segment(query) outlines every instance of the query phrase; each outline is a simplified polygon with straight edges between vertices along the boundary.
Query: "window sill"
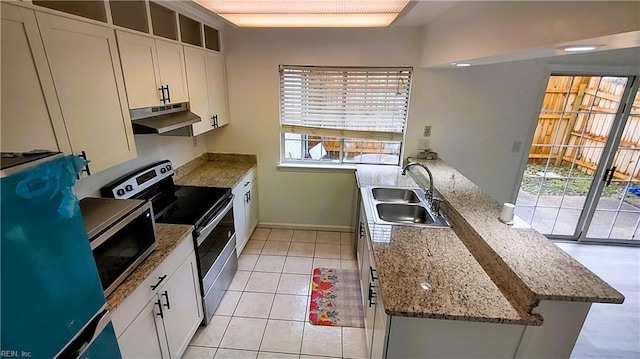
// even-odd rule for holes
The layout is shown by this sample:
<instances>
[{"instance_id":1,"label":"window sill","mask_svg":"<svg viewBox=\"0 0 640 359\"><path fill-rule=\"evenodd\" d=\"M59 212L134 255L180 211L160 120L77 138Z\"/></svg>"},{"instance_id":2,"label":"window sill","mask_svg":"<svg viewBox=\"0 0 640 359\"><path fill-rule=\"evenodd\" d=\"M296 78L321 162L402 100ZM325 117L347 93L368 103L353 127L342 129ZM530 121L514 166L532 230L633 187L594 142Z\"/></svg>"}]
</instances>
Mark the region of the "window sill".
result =
<instances>
[{"instance_id":1,"label":"window sill","mask_svg":"<svg viewBox=\"0 0 640 359\"><path fill-rule=\"evenodd\" d=\"M348 171L353 172L356 168L356 164L339 165L323 164L316 163L310 164L281 163L276 166L279 171L305 172L343 172Z\"/></svg>"}]
</instances>

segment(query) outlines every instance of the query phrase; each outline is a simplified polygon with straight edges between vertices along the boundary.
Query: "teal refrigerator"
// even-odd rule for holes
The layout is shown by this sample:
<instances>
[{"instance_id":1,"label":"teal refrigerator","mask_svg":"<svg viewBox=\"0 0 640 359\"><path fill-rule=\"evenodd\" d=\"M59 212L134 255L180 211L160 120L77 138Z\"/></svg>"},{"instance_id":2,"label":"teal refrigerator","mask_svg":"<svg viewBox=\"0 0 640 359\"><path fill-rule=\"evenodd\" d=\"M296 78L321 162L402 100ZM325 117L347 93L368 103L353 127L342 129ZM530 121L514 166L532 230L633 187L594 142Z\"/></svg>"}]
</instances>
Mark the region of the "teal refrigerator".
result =
<instances>
[{"instance_id":1,"label":"teal refrigerator","mask_svg":"<svg viewBox=\"0 0 640 359\"><path fill-rule=\"evenodd\" d=\"M0 350L3 357L58 358L122 358L106 304L105 297L76 197L72 190L79 172L87 163L79 157L71 156L59 157L44 162L10 174L4 171L0 177L1 203L0 212L1 220L0 323Z\"/></svg>"}]
</instances>

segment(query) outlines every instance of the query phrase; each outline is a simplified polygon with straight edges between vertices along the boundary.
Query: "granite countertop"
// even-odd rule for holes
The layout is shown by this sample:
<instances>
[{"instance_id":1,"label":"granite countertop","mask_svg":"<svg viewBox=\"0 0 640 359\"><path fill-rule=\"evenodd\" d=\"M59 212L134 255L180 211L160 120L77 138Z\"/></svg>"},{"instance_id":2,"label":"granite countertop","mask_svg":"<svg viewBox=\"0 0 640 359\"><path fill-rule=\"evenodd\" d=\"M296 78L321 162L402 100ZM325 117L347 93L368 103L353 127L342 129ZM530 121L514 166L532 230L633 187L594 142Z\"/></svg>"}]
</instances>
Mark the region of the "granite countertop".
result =
<instances>
[{"instance_id":1,"label":"granite countertop","mask_svg":"<svg viewBox=\"0 0 640 359\"><path fill-rule=\"evenodd\" d=\"M236 186L247 173L252 169L257 167L257 160L255 155L212 153L206 153L175 170L174 182L179 185L218 187L232 188Z\"/></svg>"},{"instance_id":2,"label":"granite countertop","mask_svg":"<svg viewBox=\"0 0 640 359\"><path fill-rule=\"evenodd\" d=\"M156 223L156 232L158 243L156 248L116 289L107 298L107 309L113 310L121 304L127 296L131 294L158 266L193 230L193 225L160 224Z\"/></svg>"},{"instance_id":3,"label":"granite countertop","mask_svg":"<svg viewBox=\"0 0 640 359\"><path fill-rule=\"evenodd\" d=\"M444 201L443 205L453 224L453 228L428 228L369 224L385 310L390 315L416 316L491 322L540 324L541 319L531 311L541 299L554 300L621 303L624 299L622 295L543 236L533 229L517 229L499 222L498 217L502 207L461 174L440 160L424 161L434 174L434 184ZM377 185L400 187L415 187L417 182L423 186L427 184L421 170L414 166L410 176L402 176L400 167L358 165L356 175L360 187ZM431 285L430 295L418 289L424 280ZM455 186L452 192L448 186L452 173L455 173Z\"/></svg>"},{"instance_id":4,"label":"granite countertop","mask_svg":"<svg viewBox=\"0 0 640 359\"><path fill-rule=\"evenodd\" d=\"M424 228L404 226L378 225L368 220L379 286L386 313L390 315L412 317L511 324L542 325L539 316L518 312L491 279L451 229L443 228Z\"/></svg>"}]
</instances>

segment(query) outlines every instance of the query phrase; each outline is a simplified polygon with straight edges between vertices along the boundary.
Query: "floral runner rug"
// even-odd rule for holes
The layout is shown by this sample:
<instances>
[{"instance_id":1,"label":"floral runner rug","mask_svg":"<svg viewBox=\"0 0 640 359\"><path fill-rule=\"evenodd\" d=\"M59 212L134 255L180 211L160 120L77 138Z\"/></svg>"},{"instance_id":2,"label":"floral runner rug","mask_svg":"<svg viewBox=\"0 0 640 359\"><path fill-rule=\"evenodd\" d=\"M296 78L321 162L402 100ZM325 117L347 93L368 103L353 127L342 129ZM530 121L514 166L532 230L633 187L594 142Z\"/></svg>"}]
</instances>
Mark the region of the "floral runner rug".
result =
<instances>
[{"instance_id":1,"label":"floral runner rug","mask_svg":"<svg viewBox=\"0 0 640 359\"><path fill-rule=\"evenodd\" d=\"M314 325L352 327L364 327L364 320L359 277L358 270L337 269L329 268L313 268L313 274L312 287L309 316L309 322Z\"/></svg>"}]
</instances>

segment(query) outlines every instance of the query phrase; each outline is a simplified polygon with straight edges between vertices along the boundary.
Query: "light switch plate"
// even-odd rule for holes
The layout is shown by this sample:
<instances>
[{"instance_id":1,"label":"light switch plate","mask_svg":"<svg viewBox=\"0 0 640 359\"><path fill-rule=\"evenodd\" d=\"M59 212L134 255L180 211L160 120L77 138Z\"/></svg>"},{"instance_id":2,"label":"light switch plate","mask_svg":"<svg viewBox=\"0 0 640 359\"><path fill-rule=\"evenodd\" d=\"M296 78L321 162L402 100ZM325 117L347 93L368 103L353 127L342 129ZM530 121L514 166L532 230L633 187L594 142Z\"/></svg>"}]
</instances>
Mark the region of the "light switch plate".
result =
<instances>
[{"instance_id":1,"label":"light switch plate","mask_svg":"<svg viewBox=\"0 0 640 359\"><path fill-rule=\"evenodd\" d=\"M521 141L514 141L512 147L511 152L520 152L522 143Z\"/></svg>"},{"instance_id":2,"label":"light switch plate","mask_svg":"<svg viewBox=\"0 0 640 359\"><path fill-rule=\"evenodd\" d=\"M431 133L431 126L428 126L428 125L424 127L423 136L424 137L430 137Z\"/></svg>"}]
</instances>

